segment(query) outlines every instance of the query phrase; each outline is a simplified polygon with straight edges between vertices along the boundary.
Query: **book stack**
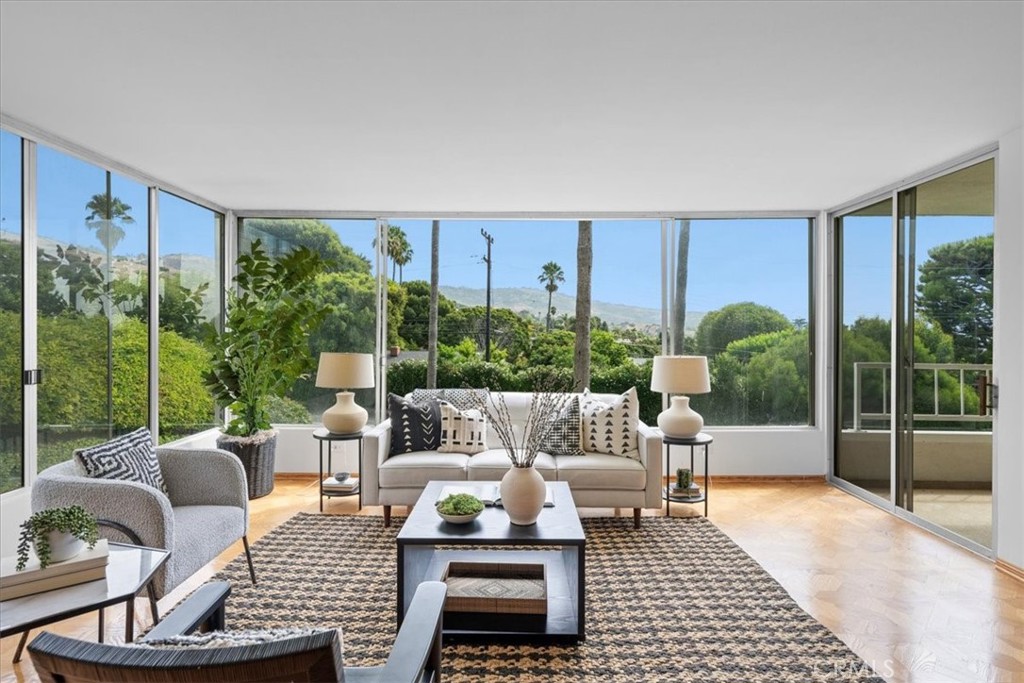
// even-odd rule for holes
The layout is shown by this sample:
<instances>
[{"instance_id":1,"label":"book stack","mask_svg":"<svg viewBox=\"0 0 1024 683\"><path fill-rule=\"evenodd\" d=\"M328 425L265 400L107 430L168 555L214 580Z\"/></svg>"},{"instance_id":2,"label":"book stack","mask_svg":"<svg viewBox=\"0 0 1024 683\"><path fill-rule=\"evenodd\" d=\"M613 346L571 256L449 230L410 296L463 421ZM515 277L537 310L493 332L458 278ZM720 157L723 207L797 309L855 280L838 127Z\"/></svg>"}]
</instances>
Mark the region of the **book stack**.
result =
<instances>
[{"instance_id":1,"label":"book stack","mask_svg":"<svg viewBox=\"0 0 1024 683\"><path fill-rule=\"evenodd\" d=\"M324 492L335 493L345 493L357 491L359 484L359 479L355 477L349 477L344 480L339 482L333 475L323 480L322 485Z\"/></svg>"},{"instance_id":2,"label":"book stack","mask_svg":"<svg viewBox=\"0 0 1024 683\"><path fill-rule=\"evenodd\" d=\"M41 568L38 559L32 556L21 571L16 571L17 556L0 558L0 601L4 601L106 578L106 571L109 560L109 549L106 539L100 539L93 548L84 550L78 556L62 562L52 563L45 568Z\"/></svg>"}]
</instances>

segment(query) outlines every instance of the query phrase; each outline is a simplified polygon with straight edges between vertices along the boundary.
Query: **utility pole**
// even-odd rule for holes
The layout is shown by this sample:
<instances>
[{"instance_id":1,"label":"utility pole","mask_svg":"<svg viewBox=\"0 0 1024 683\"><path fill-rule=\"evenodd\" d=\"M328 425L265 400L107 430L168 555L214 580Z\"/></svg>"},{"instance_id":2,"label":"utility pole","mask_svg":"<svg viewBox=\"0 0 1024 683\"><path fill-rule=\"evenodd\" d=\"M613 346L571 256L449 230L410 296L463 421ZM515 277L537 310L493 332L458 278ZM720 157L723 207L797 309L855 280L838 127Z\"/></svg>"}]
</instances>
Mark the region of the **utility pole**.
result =
<instances>
[{"instance_id":1,"label":"utility pole","mask_svg":"<svg viewBox=\"0 0 1024 683\"><path fill-rule=\"evenodd\" d=\"M487 244L487 256L483 259L487 266L486 289L486 305L485 328L485 361L490 363L491 353L490 349L491 317L491 270L492 266L491 249L494 240L491 235L481 228L481 234L484 238Z\"/></svg>"}]
</instances>

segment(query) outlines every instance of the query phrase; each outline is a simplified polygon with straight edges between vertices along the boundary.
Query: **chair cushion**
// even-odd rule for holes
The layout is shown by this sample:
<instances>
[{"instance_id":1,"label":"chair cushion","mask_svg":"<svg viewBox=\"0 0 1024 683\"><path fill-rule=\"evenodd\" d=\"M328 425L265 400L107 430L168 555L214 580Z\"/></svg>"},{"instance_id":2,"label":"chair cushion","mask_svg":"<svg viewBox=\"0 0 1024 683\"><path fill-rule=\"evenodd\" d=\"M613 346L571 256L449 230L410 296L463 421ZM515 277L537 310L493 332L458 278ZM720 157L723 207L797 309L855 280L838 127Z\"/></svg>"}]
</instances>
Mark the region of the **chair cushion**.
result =
<instances>
[{"instance_id":1,"label":"chair cushion","mask_svg":"<svg viewBox=\"0 0 1024 683\"><path fill-rule=\"evenodd\" d=\"M391 419L392 433L390 455L421 451L436 450L440 444L440 409L438 400L427 398L421 403L393 394L388 395L388 413Z\"/></svg>"},{"instance_id":2,"label":"chair cushion","mask_svg":"<svg viewBox=\"0 0 1024 683\"><path fill-rule=\"evenodd\" d=\"M594 453L588 453L583 456L554 456L557 467L558 480L568 482L571 489L644 490L646 482L647 473L642 464L631 457L626 457Z\"/></svg>"},{"instance_id":3,"label":"chair cushion","mask_svg":"<svg viewBox=\"0 0 1024 683\"><path fill-rule=\"evenodd\" d=\"M168 573L166 586L175 586L189 577L246 533L245 512L242 508L228 505L191 505L172 508L174 537L172 552L167 564Z\"/></svg>"},{"instance_id":4,"label":"chair cushion","mask_svg":"<svg viewBox=\"0 0 1024 683\"><path fill-rule=\"evenodd\" d=\"M637 451L637 435L639 420L639 404L636 389L633 387L609 403L599 400L586 391L581 400L583 447L584 451L629 457L628 453Z\"/></svg>"},{"instance_id":5,"label":"chair cushion","mask_svg":"<svg viewBox=\"0 0 1024 683\"><path fill-rule=\"evenodd\" d=\"M438 451L444 453L457 453L474 454L486 450L487 419L478 409L461 410L443 400L440 405L440 421L441 441Z\"/></svg>"},{"instance_id":6,"label":"chair cushion","mask_svg":"<svg viewBox=\"0 0 1024 683\"><path fill-rule=\"evenodd\" d=\"M472 456L469 460L467 469L468 479L475 481L497 481L501 479L511 466L511 462L505 450L501 449L490 449ZM539 452L535 460L534 466L544 479L550 481L557 481L555 458L547 453Z\"/></svg>"},{"instance_id":7,"label":"chair cushion","mask_svg":"<svg viewBox=\"0 0 1024 683\"><path fill-rule=\"evenodd\" d=\"M432 480L454 480L458 481L466 479L466 467L470 457L460 453L439 453L435 451L422 451L391 456L380 466L378 472L379 484L381 488L402 487L423 487Z\"/></svg>"},{"instance_id":8,"label":"chair cushion","mask_svg":"<svg viewBox=\"0 0 1024 683\"><path fill-rule=\"evenodd\" d=\"M583 455L584 451L581 445L581 422L579 397L574 394L559 414L555 416L549 433L542 444L542 448L547 452L553 455Z\"/></svg>"},{"instance_id":9,"label":"chair cushion","mask_svg":"<svg viewBox=\"0 0 1024 683\"><path fill-rule=\"evenodd\" d=\"M167 488L162 475L149 428L144 427L99 445L73 451L74 457L89 477L137 482L148 485L166 494Z\"/></svg>"},{"instance_id":10,"label":"chair cushion","mask_svg":"<svg viewBox=\"0 0 1024 683\"><path fill-rule=\"evenodd\" d=\"M277 629L227 631L214 631L169 637L130 644L133 647L153 649L205 649L247 646L274 642L296 638L312 636L333 631L337 633L340 641L341 633L338 629L279 628Z\"/></svg>"}]
</instances>

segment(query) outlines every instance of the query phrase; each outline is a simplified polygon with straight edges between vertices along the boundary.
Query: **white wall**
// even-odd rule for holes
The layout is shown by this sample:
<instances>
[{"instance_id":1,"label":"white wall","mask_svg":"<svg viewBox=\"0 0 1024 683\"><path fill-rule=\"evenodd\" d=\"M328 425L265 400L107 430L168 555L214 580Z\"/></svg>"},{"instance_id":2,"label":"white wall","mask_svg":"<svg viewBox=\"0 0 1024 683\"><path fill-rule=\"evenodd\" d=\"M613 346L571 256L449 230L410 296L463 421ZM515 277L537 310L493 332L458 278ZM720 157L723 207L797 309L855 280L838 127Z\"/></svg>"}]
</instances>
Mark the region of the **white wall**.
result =
<instances>
[{"instance_id":1,"label":"white wall","mask_svg":"<svg viewBox=\"0 0 1024 683\"><path fill-rule=\"evenodd\" d=\"M1000 139L997 172L995 251L994 313L995 321L994 348L995 383L999 386L999 402L994 436L995 448L995 549L997 557L1018 567L1024 568L1024 437L1024 359L1021 354L1024 337L1024 208L1021 203L1024 190L1024 129L1019 128Z\"/></svg>"}]
</instances>

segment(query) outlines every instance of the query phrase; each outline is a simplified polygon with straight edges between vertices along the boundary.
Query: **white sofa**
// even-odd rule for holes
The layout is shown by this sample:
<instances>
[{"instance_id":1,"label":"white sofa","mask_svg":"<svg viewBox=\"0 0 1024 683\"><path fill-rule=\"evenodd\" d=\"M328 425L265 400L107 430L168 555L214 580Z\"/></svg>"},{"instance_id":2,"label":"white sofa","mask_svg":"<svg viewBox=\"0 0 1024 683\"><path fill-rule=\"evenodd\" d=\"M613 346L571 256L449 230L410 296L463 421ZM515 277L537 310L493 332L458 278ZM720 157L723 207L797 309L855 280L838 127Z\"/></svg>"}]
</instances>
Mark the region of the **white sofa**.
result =
<instances>
[{"instance_id":1,"label":"white sofa","mask_svg":"<svg viewBox=\"0 0 1024 683\"><path fill-rule=\"evenodd\" d=\"M385 527L390 524L391 507L395 505L413 505L430 480L482 481L499 481L511 465L493 429L488 427L488 450L473 455L421 451L389 456L391 444L391 421L386 420L364 434L361 468L362 500L364 504L384 506ZM640 422L638 427L637 452L631 457L592 453L580 456L538 454L534 466L546 481L568 481L577 507L631 507L634 511L634 526L639 527L641 509L662 507L662 439L659 431ZM530 393L502 392L514 425L522 426L526 419L532 397ZM592 394L595 398L611 403L618 395ZM492 402L497 392L491 392Z\"/></svg>"}]
</instances>

